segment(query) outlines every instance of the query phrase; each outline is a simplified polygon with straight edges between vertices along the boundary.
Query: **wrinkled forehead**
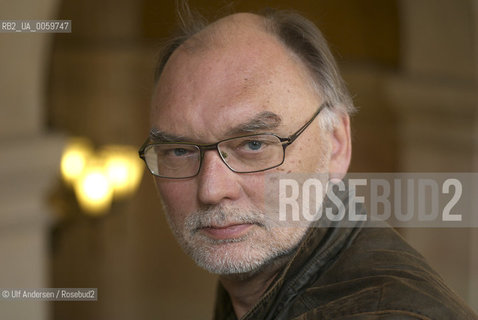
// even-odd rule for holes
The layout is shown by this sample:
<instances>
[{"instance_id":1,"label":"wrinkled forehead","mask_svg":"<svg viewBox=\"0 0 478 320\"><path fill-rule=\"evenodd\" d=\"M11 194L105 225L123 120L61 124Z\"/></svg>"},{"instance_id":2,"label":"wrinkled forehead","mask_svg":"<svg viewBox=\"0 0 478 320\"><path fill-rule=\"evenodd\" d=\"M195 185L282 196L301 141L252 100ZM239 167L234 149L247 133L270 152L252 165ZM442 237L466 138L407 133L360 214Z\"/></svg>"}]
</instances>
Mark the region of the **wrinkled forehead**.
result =
<instances>
[{"instance_id":1,"label":"wrinkled forehead","mask_svg":"<svg viewBox=\"0 0 478 320\"><path fill-rule=\"evenodd\" d=\"M284 118L290 117L291 110L297 114L297 108L304 107L310 102L306 101L301 105L297 103L300 99L305 100L314 95L311 80L305 67L279 40L263 29L250 24L240 25L234 23L214 33L215 40L202 35L207 40L194 39L177 49L169 59L157 84L152 103L152 127L167 131L184 131L188 125L194 124L198 127L206 128L213 125L226 129L243 118L250 118L261 112L273 112Z\"/></svg>"}]
</instances>

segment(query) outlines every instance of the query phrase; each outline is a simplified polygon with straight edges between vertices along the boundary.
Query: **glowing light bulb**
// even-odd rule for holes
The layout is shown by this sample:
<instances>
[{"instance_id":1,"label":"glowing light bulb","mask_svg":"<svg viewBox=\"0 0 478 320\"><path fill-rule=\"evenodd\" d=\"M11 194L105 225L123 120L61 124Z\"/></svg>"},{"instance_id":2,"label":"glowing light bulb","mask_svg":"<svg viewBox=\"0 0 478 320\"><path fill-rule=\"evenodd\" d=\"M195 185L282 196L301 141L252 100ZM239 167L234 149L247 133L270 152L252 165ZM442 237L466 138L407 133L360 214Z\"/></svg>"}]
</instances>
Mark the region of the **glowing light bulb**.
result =
<instances>
[{"instance_id":1,"label":"glowing light bulb","mask_svg":"<svg viewBox=\"0 0 478 320\"><path fill-rule=\"evenodd\" d=\"M79 203L83 210L90 214L97 215L104 213L109 209L112 201L113 193L113 189L108 178L103 166L98 163L92 164L90 161L87 166L82 175L75 183L75 192Z\"/></svg>"},{"instance_id":2,"label":"glowing light bulb","mask_svg":"<svg viewBox=\"0 0 478 320\"><path fill-rule=\"evenodd\" d=\"M106 170L108 178L113 188L115 197L124 197L132 194L137 187L141 179L142 173L141 169L143 168L141 161L137 155L136 149L128 146L109 146L103 149L104 156L106 159Z\"/></svg>"},{"instance_id":3,"label":"glowing light bulb","mask_svg":"<svg viewBox=\"0 0 478 320\"><path fill-rule=\"evenodd\" d=\"M141 180L144 169L143 165L137 154L136 148L129 146L124 146L112 145L103 147L98 153L93 152L92 144L83 138L75 138L70 140L62 155L61 170L63 178L65 181L73 186L76 197L82 210L89 214L96 215L100 215L106 213L109 209L113 200L113 196L119 198L131 195L137 188Z\"/></svg>"},{"instance_id":4,"label":"glowing light bulb","mask_svg":"<svg viewBox=\"0 0 478 320\"><path fill-rule=\"evenodd\" d=\"M72 183L81 176L87 162L92 153L92 149L90 143L85 139L75 138L70 140L65 149L62 156L61 163L61 170L63 179L68 183Z\"/></svg>"}]
</instances>

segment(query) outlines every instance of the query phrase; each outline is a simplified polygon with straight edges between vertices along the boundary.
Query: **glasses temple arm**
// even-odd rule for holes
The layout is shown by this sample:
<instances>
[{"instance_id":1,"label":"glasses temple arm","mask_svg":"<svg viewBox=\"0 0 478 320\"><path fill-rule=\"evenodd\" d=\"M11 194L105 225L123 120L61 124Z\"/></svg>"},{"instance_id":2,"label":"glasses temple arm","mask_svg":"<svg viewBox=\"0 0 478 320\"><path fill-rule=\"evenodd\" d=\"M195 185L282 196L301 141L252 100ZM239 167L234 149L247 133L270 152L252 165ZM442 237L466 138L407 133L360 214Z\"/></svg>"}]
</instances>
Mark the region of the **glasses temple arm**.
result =
<instances>
[{"instance_id":1,"label":"glasses temple arm","mask_svg":"<svg viewBox=\"0 0 478 320\"><path fill-rule=\"evenodd\" d=\"M328 102L324 102L318 109L316 112L308 122L304 124L301 128L286 139L287 143L286 144L288 145L295 141L295 140L299 135L303 133L303 132L315 119L318 115L324 108L329 106L329 104Z\"/></svg>"}]
</instances>

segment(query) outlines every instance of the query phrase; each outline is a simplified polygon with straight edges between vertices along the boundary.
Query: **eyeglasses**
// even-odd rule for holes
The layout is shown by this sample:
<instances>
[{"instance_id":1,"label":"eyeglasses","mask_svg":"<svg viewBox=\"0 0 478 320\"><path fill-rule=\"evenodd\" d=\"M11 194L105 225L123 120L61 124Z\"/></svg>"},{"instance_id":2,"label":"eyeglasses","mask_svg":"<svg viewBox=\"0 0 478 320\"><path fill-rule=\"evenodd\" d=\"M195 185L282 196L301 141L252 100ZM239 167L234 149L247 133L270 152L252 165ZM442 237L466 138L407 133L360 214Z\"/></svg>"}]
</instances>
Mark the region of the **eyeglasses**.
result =
<instances>
[{"instance_id":1,"label":"eyeglasses","mask_svg":"<svg viewBox=\"0 0 478 320\"><path fill-rule=\"evenodd\" d=\"M324 108L329 106L328 102L324 102L313 115L311 119L304 124L300 129L287 138L283 138L271 133L252 134L243 136L225 139L212 144L194 144L182 142L151 143L149 137L139 150L139 157L144 160L148 168L153 175L164 178L175 179L182 179L194 177L199 173L204 156L205 151L212 150L216 150L224 163L231 171L238 173L251 173L265 171L279 166L283 164L285 157L285 149L297 139L313 121Z\"/></svg>"}]
</instances>

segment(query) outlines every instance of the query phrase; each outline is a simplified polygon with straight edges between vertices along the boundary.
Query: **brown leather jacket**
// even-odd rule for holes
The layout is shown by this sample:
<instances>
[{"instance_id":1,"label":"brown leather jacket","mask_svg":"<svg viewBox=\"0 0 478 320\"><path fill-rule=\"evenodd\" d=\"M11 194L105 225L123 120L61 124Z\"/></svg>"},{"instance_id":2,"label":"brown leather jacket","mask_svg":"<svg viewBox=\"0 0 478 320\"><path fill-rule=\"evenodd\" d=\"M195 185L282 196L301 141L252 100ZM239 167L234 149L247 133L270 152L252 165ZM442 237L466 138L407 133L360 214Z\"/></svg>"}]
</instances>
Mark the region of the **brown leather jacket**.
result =
<instances>
[{"instance_id":1,"label":"brown leather jacket","mask_svg":"<svg viewBox=\"0 0 478 320\"><path fill-rule=\"evenodd\" d=\"M242 319L274 320L291 319L297 320L316 319L434 319L478 319L477 315L453 292L446 286L441 278L426 262L422 256L406 243L400 235L392 229L383 225L376 228L365 225L345 228L340 226L325 228L314 227L309 230L294 256L266 291L262 298ZM217 295L214 320L229 320L236 319L228 294L219 283Z\"/></svg>"}]
</instances>

